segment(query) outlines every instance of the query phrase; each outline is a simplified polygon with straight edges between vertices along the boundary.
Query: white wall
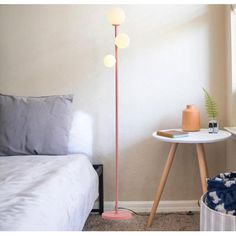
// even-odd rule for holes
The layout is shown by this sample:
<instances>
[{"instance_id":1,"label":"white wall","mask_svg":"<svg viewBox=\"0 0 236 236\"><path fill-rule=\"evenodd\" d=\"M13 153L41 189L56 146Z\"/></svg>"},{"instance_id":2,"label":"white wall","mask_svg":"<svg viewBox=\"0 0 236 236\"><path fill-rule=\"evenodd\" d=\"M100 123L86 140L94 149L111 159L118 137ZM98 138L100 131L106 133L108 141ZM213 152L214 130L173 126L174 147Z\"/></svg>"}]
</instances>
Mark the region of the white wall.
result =
<instances>
[{"instance_id":1,"label":"white wall","mask_svg":"<svg viewBox=\"0 0 236 236\"><path fill-rule=\"evenodd\" d=\"M227 46L227 100L227 126L235 127L236 125L236 108L234 104L236 103L236 73L235 66L234 66L236 62L236 29L235 31L236 25L236 14L233 13L231 9L230 5L225 8L226 14L226 24ZM236 167L236 138L233 134L231 138L231 139L227 141L227 171L235 171Z\"/></svg>"},{"instance_id":2,"label":"white wall","mask_svg":"<svg viewBox=\"0 0 236 236\"><path fill-rule=\"evenodd\" d=\"M226 74L225 53L225 13L223 5L167 5L124 5L127 21L119 28L123 32L128 33L131 39L131 43L128 49L120 50L120 200L152 200L164 165L170 145L152 140L151 133L158 129L180 127L181 123L181 113L186 104L195 104L201 112L201 119L203 128L207 125L208 119L205 111L202 87L208 89L219 105L220 112L219 120L222 127L226 120L226 87L225 78ZM94 154L97 163L103 163L105 170L105 200L114 200L114 70L105 68L103 64L103 56L113 52L113 28L106 22L106 13L111 6L103 5L91 5L5 6L1 5L0 13L0 92L8 94L23 95L43 95L75 93L75 109L80 109L90 114L95 121L94 130ZM198 165L194 146L188 145L182 145L179 149L163 196L163 200L180 200L199 199L201 192ZM209 165L210 176L226 170L225 143L206 145L207 160Z\"/></svg>"}]
</instances>

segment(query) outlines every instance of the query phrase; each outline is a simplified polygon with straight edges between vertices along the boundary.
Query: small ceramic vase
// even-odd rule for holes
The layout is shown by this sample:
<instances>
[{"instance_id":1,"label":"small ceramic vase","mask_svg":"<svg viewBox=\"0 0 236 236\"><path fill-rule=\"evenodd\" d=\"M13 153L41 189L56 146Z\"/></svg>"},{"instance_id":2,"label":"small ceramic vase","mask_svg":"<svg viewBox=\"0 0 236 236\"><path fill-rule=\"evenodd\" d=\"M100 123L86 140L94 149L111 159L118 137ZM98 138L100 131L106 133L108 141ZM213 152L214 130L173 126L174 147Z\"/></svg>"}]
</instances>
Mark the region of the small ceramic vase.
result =
<instances>
[{"instance_id":1,"label":"small ceramic vase","mask_svg":"<svg viewBox=\"0 0 236 236\"><path fill-rule=\"evenodd\" d=\"M200 113L197 108L193 105L187 105L186 109L182 112L182 130L187 131L193 132L194 131L199 131L200 129Z\"/></svg>"}]
</instances>

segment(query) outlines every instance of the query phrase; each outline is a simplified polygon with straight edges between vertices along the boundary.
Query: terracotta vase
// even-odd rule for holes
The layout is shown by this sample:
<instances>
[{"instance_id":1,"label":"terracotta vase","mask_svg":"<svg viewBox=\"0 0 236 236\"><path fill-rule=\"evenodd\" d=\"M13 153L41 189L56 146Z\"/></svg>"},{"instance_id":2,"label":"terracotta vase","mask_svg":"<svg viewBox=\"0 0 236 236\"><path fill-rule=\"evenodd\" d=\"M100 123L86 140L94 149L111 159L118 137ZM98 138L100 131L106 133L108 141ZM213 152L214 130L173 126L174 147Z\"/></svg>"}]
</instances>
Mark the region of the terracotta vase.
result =
<instances>
[{"instance_id":1,"label":"terracotta vase","mask_svg":"<svg viewBox=\"0 0 236 236\"><path fill-rule=\"evenodd\" d=\"M200 129L200 113L194 105L187 105L185 110L182 113L182 130L187 131L199 131Z\"/></svg>"}]
</instances>

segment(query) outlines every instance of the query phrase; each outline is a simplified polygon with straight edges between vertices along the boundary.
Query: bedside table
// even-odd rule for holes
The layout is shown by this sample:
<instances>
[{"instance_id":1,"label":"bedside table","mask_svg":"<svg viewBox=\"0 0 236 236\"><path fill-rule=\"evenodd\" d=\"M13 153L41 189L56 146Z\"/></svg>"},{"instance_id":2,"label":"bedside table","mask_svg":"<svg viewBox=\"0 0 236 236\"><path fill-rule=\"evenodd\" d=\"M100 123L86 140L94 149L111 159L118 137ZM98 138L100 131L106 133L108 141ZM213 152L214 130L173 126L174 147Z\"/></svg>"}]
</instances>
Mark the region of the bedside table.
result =
<instances>
[{"instance_id":1,"label":"bedside table","mask_svg":"<svg viewBox=\"0 0 236 236\"><path fill-rule=\"evenodd\" d=\"M208 129L202 129L199 131L193 132L189 132L189 136L185 137L174 138L170 138L158 135L157 135L155 131L152 135L155 139L162 141L171 143L171 147L166 162L161 178L159 185L157 189L151 212L148 219L147 227L151 226L154 217L163 191L165 186L170 169L178 146L178 144L195 144L196 146L199 168L203 194L207 191L207 185L206 178L208 177L208 173L205 155L204 144L209 143L213 143L223 141L229 138L232 135L226 131L219 130L219 132L215 134L209 134ZM180 129L172 129L175 130L182 130Z\"/></svg>"},{"instance_id":2,"label":"bedside table","mask_svg":"<svg viewBox=\"0 0 236 236\"><path fill-rule=\"evenodd\" d=\"M99 198L98 196L99 204L99 208L97 209L92 209L92 212L99 212L99 214L102 214L104 211L104 199L103 182L103 165L101 164L95 164L97 165L93 165L93 166L97 173L99 178Z\"/></svg>"}]
</instances>

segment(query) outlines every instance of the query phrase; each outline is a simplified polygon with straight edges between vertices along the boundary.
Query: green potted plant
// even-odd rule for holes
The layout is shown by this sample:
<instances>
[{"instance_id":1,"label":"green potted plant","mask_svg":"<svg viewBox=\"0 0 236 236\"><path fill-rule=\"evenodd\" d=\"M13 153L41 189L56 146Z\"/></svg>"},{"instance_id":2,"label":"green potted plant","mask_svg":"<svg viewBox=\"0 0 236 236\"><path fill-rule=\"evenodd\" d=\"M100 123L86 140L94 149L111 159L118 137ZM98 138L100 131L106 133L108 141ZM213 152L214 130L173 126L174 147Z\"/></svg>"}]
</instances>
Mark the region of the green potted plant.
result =
<instances>
[{"instance_id":1,"label":"green potted plant","mask_svg":"<svg viewBox=\"0 0 236 236\"><path fill-rule=\"evenodd\" d=\"M203 88L205 99L205 104L208 116L210 118L209 125L209 133L218 133L219 129L219 125L217 119L216 120L218 113L218 108L216 103L212 96L208 93L206 89Z\"/></svg>"}]
</instances>

